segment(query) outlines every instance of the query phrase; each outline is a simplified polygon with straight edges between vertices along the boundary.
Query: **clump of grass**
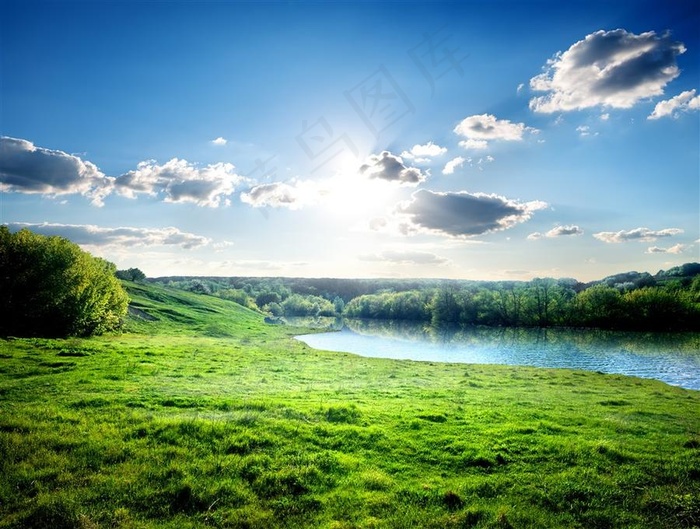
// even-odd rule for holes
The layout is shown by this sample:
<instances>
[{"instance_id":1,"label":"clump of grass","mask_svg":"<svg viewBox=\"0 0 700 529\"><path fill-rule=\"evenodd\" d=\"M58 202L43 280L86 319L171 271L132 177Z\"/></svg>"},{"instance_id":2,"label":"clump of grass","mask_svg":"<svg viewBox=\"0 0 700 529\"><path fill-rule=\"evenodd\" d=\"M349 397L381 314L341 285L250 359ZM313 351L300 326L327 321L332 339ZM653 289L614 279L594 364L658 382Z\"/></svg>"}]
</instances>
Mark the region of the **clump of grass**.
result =
<instances>
[{"instance_id":1,"label":"clump of grass","mask_svg":"<svg viewBox=\"0 0 700 529\"><path fill-rule=\"evenodd\" d=\"M35 504L16 526L28 529L74 529L84 526L78 507L75 501L60 495L43 495L38 498Z\"/></svg>"},{"instance_id":2,"label":"clump of grass","mask_svg":"<svg viewBox=\"0 0 700 529\"><path fill-rule=\"evenodd\" d=\"M418 418L427 421L437 423L442 423L447 422L447 418L445 415L441 414L425 414L421 415L418 415Z\"/></svg>"},{"instance_id":3,"label":"clump of grass","mask_svg":"<svg viewBox=\"0 0 700 529\"><path fill-rule=\"evenodd\" d=\"M354 404L344 406L330 406L325 412L325 417L328 422L333 423L339 423L354 424L358 423L361 417L361 413Z\"/></svg>"}]
</instances>

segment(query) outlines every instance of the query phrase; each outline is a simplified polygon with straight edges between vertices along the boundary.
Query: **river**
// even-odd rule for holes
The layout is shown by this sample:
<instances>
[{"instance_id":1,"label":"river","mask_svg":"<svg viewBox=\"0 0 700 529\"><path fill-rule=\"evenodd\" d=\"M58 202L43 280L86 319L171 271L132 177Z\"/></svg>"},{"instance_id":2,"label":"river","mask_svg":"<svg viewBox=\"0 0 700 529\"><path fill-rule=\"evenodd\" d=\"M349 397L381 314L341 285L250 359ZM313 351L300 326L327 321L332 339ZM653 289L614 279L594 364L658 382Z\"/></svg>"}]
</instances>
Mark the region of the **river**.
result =
<instances>
[{"instance_id":1,"label":"river","mask_svg":"<svg viewBox=\"0 0 700 529\"><path fill-rule=\"evenodd\" d=\"M450 327L436 328L418 323L354 320L345 320L338 331L303 335L296 338L316 349L354 353L360 356L438 362L519 365L540 367L580 369L655 379L673 385L700 391L700 333L639 333L562 329L487 328L481 327Z\"/></svg>"}]
</instances>

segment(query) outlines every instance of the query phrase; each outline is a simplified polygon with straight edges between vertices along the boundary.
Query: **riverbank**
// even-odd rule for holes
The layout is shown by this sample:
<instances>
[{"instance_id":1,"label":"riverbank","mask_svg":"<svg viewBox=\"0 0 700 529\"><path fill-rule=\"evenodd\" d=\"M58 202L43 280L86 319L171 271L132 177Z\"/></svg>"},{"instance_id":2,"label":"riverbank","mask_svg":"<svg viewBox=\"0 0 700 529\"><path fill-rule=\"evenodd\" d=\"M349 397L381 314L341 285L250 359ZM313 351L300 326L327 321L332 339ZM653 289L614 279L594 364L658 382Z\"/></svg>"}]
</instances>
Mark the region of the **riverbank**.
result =
<instances>
[{"instance_id":1,"label":"riverbank","mask_svg":"<svg viewBox=\"0 0 700 529\"><path fill-rule=\"evenodd\" d=\"M131 294L139 308L157 319L130 322L131 334L85 340L4 340L0 344L0 527L106 527L139 528L250 527L268 528L433 527L642 528L693 527L700 517L700 393L636 378L579 371L383 360L314 350L292 339L301 330L263 324L262 317L225 301L146 286L144 292Z\"/></svg>"}]
</instances>

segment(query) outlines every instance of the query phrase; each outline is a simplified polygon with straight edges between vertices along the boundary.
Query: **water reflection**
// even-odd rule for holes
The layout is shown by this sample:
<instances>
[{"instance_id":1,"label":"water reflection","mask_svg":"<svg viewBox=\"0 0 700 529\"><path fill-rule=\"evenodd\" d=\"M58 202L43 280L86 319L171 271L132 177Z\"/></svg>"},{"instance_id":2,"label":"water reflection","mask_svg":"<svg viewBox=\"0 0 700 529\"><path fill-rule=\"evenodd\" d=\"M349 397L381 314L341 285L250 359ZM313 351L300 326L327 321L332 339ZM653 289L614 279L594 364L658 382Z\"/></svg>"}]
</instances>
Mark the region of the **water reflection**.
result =
<instances>
[{"instance_id":1,"label":"water reflection","mask_svg":"<svg viewBox=\"0 0 700 529\"><path fill-rule=\"evenodd\" d=\"M408 322L361 320L334 321L329 328L342 329L338 332L305 335L298 338L314 348L355 353L365 356L426 361L520 365L582 369L650 378L691 389L700 390L700 333L638 333L565 329L543 329L433 326Z\"/></svg>"}]
</instances>

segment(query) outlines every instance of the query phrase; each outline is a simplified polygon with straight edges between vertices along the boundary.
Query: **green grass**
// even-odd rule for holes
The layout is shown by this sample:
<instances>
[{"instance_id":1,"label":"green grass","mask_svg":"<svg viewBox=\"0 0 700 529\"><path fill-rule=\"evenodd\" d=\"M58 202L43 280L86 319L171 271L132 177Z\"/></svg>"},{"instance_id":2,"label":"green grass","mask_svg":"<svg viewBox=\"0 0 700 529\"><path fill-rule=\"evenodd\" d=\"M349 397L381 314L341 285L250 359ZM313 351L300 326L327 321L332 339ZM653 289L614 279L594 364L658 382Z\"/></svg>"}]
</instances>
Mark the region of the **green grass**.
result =
<instances>
[{"instance_id":1,"label":"green grass","mask_svg":"<svg viewBox=\"0 0 700 529\"><path fill-rule=\"evenodd\" d=\"M294 528L687 528L700 527L700 393L648 380L577 371L381 360L313 350L293 339L296 329L264 325L261 316L227 301L151 286L130 285L130 294L140 315L129 320L126 334L82 340L9 339L0 342L0 528Z\"/></svg>"}]
</instances>

